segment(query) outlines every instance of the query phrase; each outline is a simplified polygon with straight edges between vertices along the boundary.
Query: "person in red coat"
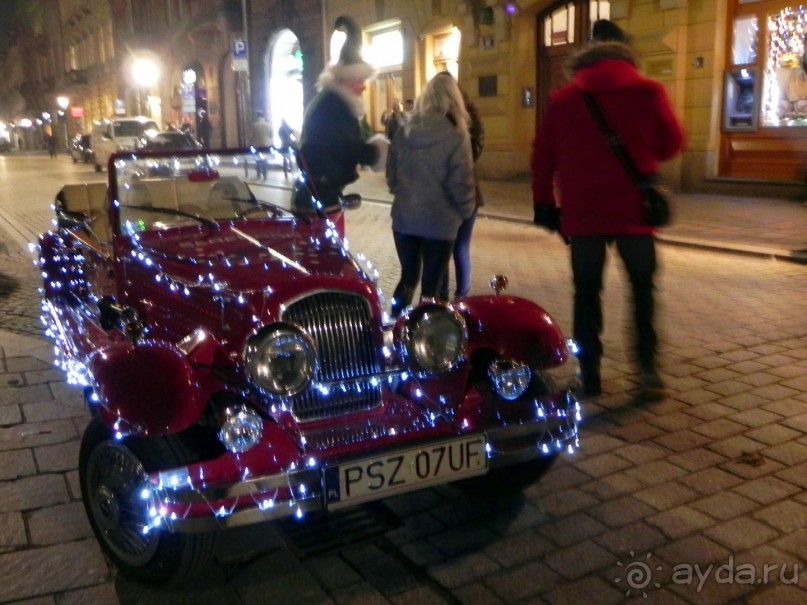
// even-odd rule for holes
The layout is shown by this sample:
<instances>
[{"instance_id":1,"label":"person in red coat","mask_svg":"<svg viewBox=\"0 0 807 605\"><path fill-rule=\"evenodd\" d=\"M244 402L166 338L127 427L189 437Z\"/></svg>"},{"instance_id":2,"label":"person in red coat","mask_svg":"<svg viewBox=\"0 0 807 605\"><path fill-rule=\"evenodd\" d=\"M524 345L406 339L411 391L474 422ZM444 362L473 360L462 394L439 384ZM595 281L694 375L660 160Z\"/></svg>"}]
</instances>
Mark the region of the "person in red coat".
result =
<instances>
[{"instance_id":1,"label":"person in red coat","mask_svg":"<svg viewBox=\"0 0 807 605\"><path fill-rule=\"evenodd\" d=\"M664 386L656 365L657 338L654 326L654 274L656 267L654 228L647 223L639 191L610 147L584 100L583 92L592 94L609 127L618 135L640 174L656 174L661 161L668 160L681 151L684 141L683 129L675 116L662 84L642 76L638 68L638 60L621 29L610 21L600 20L595 23L593 43L571 58L569 65L572 81L552 94L544 117L537 129L532 158L535 223L552 231L558 231L570 244L574 291L573 333L577 342L582 398L601 394L600 360L603 352L600 336L603 326L600 296L607 248L614 245L622 260L632 285L636 360L639 364L639 384L647 390L662 390Z\"/></svg>"}]
</instances>

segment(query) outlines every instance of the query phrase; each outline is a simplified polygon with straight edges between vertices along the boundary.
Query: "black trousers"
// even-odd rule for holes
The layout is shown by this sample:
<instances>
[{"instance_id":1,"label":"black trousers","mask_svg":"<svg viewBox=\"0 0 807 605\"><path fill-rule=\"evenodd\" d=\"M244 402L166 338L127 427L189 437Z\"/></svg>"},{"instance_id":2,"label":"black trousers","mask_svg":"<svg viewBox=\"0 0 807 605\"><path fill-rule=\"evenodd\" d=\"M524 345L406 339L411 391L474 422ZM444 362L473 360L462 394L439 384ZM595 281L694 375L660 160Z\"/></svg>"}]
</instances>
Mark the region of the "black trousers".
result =
<instances>
[{"instance_id":1,"label":"black trousers","mask_svg":"<svg viewBox=\"0 0 807 605\"><path fill-rule=\"evenodd\" d=\"M411 304L413 296L419 280L421 284L421 298L437 298L446 275L454 244L453 240L434 240L412 235L393 232L396 249L401 268L401 278L394 292L392 304L392 314L396 317L407 307Z\"/></svg>"},{"instance_id":2,"label":"black trousers","mask_svg":"<svg viewBox=\"0 0 807 605\"><path fill-rule=\"evenodd\" d=\"M642 236L592 237L571 237L571 258L574 286L574 301L573 326L574 336L579 348L578 357L582 365L597 363L604 352L600 338L603 328L603 317L601 305L601 295L607 246L614 244L627 272L632 290L632 309L634 328L634 351L637 361L643 369L654 369L657 346L657 337L654 327L654 274L657 267L654 236Z\"/></svg>"}]
</instances>

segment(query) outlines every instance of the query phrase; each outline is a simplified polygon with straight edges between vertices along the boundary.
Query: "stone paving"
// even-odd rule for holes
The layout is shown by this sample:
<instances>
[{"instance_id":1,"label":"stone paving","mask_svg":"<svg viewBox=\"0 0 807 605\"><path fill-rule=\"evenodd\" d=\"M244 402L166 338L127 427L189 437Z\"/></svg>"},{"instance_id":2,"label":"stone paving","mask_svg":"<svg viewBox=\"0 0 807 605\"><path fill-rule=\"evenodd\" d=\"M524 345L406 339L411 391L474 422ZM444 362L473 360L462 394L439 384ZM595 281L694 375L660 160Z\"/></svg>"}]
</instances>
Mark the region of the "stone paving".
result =
<instances>
[{"instance_id":1,"label":"stone paving","mask_svg":"<svg viewBox=\"0 0 807 605\"><path fill-rule=\"evenodd\" d=\"M617 264L610 263L605 294L605 396L585 404L580 450L574 456L564 456L539 483L519 483L512 478L488 477L388 499L379 504L305 521L272 524L224 535L217 564L201 581L176 588L145 587L125 581L104 560L85 519L78 492L76 466L79 438L88 418L79 395L50 364L50 345L37 333L36 270L14 236L0 231L0 540L0 603L51 605L71 603L359 604L370 603L420 604L657 603L807 603L807 353L804 314L807 266L754 256L660 246L659 320L667 398L651 401L636 398L634 370L625 351L626 285ZM508 222L482 218L473 240L474 292L485 292L488 277L495 272L508 274L512 293L534 299L550 311L568 333L570 324L568 252L559 239L519 220ZM398 275L389 235L388 207L370 202L348 216L348 235L354 247L379 262L383 290L392 290ZM23 193L13 171L3 164L0 216L26 215L37 219L18 226L17 234L38 229L51 194ZM799 250L796 233L777 249ZM74 174L76 180L97 178L88 172ZM40 189L54 185L45 175Z\"/></svg>"}]
</instances>

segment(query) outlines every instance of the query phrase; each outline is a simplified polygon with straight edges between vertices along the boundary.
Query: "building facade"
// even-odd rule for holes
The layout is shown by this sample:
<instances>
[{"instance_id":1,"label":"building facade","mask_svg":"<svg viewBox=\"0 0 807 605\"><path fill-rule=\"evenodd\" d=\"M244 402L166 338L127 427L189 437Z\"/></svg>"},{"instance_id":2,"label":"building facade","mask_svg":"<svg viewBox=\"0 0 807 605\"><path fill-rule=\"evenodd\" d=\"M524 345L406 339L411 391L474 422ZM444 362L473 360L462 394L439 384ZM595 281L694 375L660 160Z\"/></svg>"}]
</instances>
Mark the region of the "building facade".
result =
<instances>
[{"instance_id":1,"label":"building facade","mask_svg":"<svg viewBox=\"0 0 807 605\"><path fill-rule=\"evenodd\" d=\"M598 18L610 18L630 34L645 73L664 85L687 131L688 145L684 155L663 167L665 180L682 190L792 195L803 189L807 148L807 79L801 64L807 8L787 0L726 0L721 2L674 0L324 0L324 24L331 24L340 13L353 16L363 27L368 60L378 65L380 76L369 90L370 121L378 130L380 114L392 99L414 97L433 74L443 69L453 71L479 108L487 131L486 149L477 167L484 177L507 178L528 173L532 139L551 91L563 81L565 59L589 40L592 23ZM394 53L390 44L401 46Z\"/></svg>"},{"instance_id":2,"label":"building facade","mask_svg":"<svg viewBox=\"0 0 807 605\"><path fill-rule=\"evenodd\" d=\"M3 119L33 124L23 132L35 146L37 121L61 137L88 130L91 122L111 116L145 114L164 126L198 122L200 109L207 112L213 125L212 145L235 146L249 142L249 131L256 109L267 114L276 132L282 118L299 130L307 102L313 97L318 75L339 49L341 41L331 28L339 14L351 15L363 28L365 57L379 72L367 90L367 120L376 131L383 131L381 116L395 100L414 98L433 75L442 70L453 72L479 109L486 128L486 148L477 166L481 177L510 178L528 174L532 142L551 91L564 81L567 57L588 42L593 21L609 17L630 34L646 74L664 85L685 127L688 143L682 156L662 167L665 180L680 190L794 196L803 190L807 147L807 77L802 62L807 32L807 8L788 0L722 0L718 2L686 0L35 0L42 17L20 33L2 65Z\"/></svg>"}]
</instances>

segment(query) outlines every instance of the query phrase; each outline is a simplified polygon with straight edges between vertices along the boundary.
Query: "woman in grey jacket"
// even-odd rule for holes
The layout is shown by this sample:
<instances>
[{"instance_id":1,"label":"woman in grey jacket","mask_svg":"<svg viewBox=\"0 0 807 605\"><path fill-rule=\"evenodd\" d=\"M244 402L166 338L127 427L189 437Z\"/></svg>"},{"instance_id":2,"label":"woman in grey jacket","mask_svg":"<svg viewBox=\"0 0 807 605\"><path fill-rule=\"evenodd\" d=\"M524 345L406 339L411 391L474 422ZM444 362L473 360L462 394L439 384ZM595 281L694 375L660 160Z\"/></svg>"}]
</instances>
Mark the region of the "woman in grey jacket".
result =
<instances>
[{"instance_id":1,"label":"woman in grey jacket","mask_svg":"<svg viewBox=\"0 0 807 605\"><path fill-rule=\"evenodd\" d=\"M422 298L437 298L447 271L459 225L474 213L476 196L471 145L467 124L468 117L458 85L453 78L434 77L416 100L414 109L404 128L399 130L391 145L387 160L386 175L389 188L394 197L391 213L393 234L401 269L401 277L393 295L392 314L397 316L410 305L419 279Z\"/></svg>"}]
</instances>

